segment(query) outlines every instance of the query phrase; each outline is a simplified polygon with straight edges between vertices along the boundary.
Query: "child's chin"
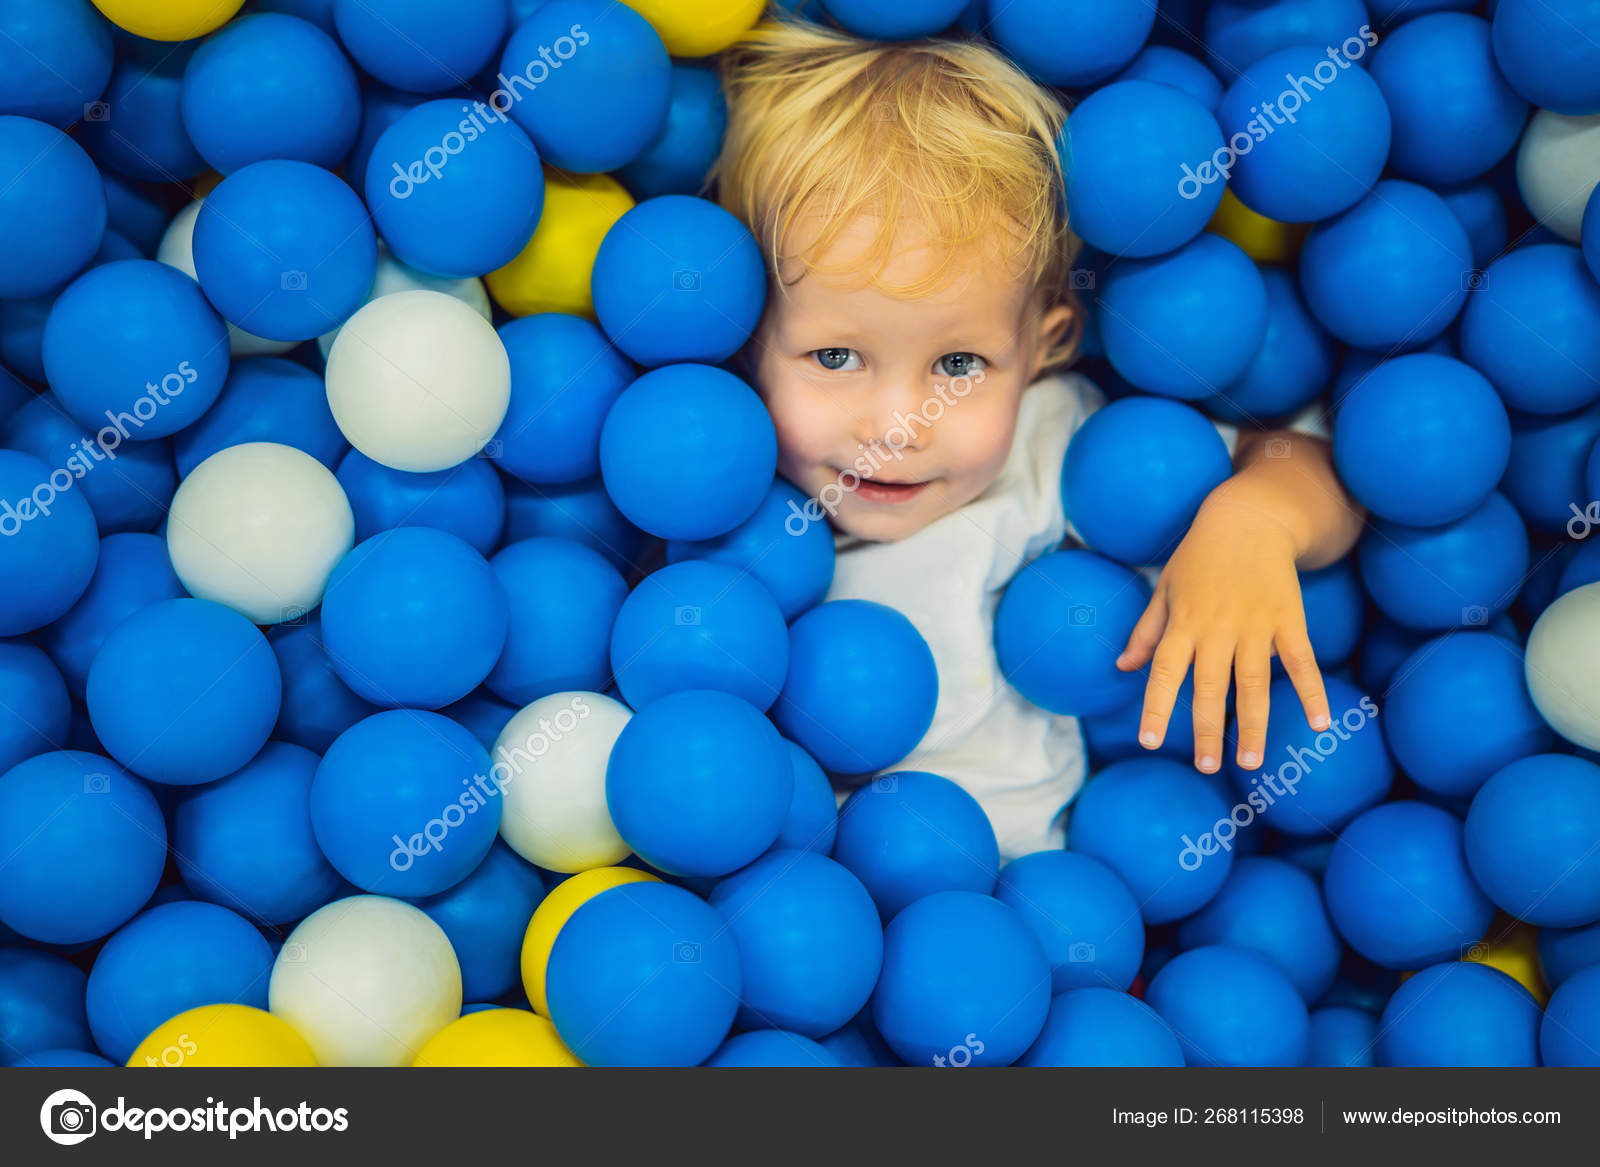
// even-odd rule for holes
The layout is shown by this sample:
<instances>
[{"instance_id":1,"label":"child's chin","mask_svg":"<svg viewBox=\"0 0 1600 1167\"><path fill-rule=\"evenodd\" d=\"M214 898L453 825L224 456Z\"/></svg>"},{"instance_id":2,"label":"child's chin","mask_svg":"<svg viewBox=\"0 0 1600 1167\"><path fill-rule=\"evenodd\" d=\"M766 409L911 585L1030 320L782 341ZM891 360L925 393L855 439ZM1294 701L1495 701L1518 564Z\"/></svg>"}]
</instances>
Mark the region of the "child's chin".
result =
<instances>
[{"instance_id":1,"label":"child's chin","mask_svg":"<svg viewBox=\"0 0 1600 1167\"><path fill-rule=\"evenodd\" d=\"M888 513L851 507L842 508L833 522L837 530L856 539L882 543L896 542L909 537L927 526L932 517L919 509L918 513Z\"/></svg>"}]
</instances>

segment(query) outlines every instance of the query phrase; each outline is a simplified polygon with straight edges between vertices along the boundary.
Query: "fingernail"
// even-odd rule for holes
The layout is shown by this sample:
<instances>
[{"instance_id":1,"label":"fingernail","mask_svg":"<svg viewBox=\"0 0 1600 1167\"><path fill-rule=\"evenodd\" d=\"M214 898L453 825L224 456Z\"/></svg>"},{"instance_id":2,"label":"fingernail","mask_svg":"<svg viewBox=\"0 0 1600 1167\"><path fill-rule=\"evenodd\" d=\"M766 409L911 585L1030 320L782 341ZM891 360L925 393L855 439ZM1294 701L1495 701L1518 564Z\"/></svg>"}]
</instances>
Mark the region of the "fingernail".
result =
<instances>
[{"instance_id":1,"label":"fingernail","mask_svg":"<svg viewBox=\"0 0 1600 1167\"><path fill-rule=\"evenodd\" d=\"M1216 759L1210 756L1205 756L1200 759L1200 767L1203 771L1210 772L1215 771L1218 766Z\"/></svg>"},{"instance_id":2,"label":"fingernail","mask_svg":"<svg viewBox=\"0 0 1600 1167\"><path fill-rule=\"evenodd\" d=\"M1248 768L1258 764L1260 760L1256 753L1247 751L1240 755L1240 764Z\"/></svg>"},{"instance_id":3,"label":"fingernail","mask_svg":"<svg viewBox=\"0 0 1600 1167\"><path fill-rule=\"evenodd\" d=\"M1311 725L1315 730L1322 731L1328 729L1330 724L1330 718L1325 714L1319 714L1312 720Z\"/></svg>"},{"instance_id":4,"label":"fingernail","mask_svg":"<svg viewBox=\"0 0 1600 1167\"><path fill-rule=\"evenodd\" d=\"M1144 731L1139 736L1139 740L1142 745L1149 747L1154 747L1157 743L1157 735L1152 731Z\"/></svg>"}]
</instances>

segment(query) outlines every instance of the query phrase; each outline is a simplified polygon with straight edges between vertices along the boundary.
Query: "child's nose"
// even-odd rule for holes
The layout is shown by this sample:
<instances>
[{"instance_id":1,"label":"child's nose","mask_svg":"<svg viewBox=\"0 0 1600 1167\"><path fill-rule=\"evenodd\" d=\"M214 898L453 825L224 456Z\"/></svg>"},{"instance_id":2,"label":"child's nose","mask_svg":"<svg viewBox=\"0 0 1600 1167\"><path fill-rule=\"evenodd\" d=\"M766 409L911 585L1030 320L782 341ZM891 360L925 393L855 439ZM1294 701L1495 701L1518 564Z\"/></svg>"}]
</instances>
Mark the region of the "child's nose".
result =
<instances>
[{"instance_id":1,"label":"child's nose","mask_svg":"<svg viewBox=\"0 0 1600 1167\"><path fill-rule=\"evenodd\" d=\"M932 443L933 422L926 416L925 402L928 395L923 384L908 381L896 384L875 395L871 409L858 419L856 439L859 443L869 447L875 442L892 450L923 451Z\"/></svg>"}]
</instances>

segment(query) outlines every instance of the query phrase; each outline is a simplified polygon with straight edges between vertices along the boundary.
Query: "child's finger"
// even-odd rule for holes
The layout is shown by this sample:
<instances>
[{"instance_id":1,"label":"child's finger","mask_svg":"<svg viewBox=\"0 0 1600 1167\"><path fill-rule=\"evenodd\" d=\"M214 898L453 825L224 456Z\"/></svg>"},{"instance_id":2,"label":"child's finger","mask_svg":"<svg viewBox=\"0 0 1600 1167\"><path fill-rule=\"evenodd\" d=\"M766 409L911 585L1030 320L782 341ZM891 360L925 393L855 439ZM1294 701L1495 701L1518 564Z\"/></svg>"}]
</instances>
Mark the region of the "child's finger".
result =
<instances>
[{"instance_id":1,"label":"child's finger","mask_svg":"<svg viewBox=\"0 0 1600 1167\"><path fill-rule=\"evenodd\" d=\"M1203 643L1198 647L1194 664L1194 694L1193 721L1195 736L1195 766L1203 772L1213 773L1219 770L1226 716L1227 697L1232 674L1235 644L1229 639L1214 643Z\"/></svg>"},{"instance_id":2,"label":"child's finger","mask_svg":"<svg viewBox=\"0 0 1600 1167\"><path fill-rule=\"evenodd\" d=\"M1147 749L1157 749L1164 740L1173 707L1193 654L1193 643L1187 637L1169 636L1161 641L1155 653L1146 690L1139 732L1139 743Z\"/></svg>"},{"instance_id":3,"label":"child's finger","mask_svg":"<svg viewBox=\"0 0 1600 1167\"><path fill-rule=\"evenodd\" d=\"M1326 730L1331 722L1328 702L1320 671L1315 659L1314 651L1303 626L1280 629L1277 638L1277 652L1288 676L1301 700L1308 722L1313 729L1319 731Z\"/></svg>"},{"instance_id":4,"label":"child's finger","mask_svg":"<svg viewBox=\"0 0 1600 1167\"><path fill-rule=\"evenodd\" d=\"M1151 600L1134 628L1126 645L1115 664L1121 671L1135 671L1150 661L1160 641L1166 626L1168 614L1165 588L1158 585Z\"/></svg>"},{"instance_id":5,"label":"child's finger","mask_svg":"<svg viewBox=\"0 0 1600 1167\"><path fill-rule=\"evenodd\" d=\"M1271 651L1269 643L1240 644L1235 661L1237 701L1237 764L1244 770L1254 770L1260 765L1264 753L1269 714L1269 693L1271 681Z\"/></svg>"}]
</instances>

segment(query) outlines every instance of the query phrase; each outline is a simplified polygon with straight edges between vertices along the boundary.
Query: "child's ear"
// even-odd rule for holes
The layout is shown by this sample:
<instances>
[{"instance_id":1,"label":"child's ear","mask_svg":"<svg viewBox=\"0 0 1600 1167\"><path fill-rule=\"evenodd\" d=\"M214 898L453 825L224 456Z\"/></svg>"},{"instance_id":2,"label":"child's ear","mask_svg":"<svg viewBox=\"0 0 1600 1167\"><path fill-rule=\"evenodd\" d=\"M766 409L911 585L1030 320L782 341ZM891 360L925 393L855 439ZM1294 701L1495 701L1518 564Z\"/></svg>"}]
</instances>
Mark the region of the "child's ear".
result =
<instances>
[{"instance_id":1,"label":"child's ear","mask_svg":"<svg viewBox=\"0 0 1600 1167\"><path fill-rule=\"evenodd\" d=\"M1037 376L1051 352L1074 325L1077 318L1077 310L1071 304L1056 304L1046 309L1043 315L1032 375Z\"/></svg>"}]
</instances>

